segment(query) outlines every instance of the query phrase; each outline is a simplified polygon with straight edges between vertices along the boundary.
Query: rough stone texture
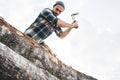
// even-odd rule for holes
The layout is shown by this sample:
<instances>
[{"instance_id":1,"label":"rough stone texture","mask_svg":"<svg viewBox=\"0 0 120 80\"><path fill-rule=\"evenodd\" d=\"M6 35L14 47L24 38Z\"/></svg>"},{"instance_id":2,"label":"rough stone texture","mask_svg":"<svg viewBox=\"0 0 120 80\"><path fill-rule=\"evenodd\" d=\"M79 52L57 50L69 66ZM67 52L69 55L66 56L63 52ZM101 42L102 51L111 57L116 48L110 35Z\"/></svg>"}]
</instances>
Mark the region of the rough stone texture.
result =
<instances>
[{"instance_id":1,"label":"rough stone texture","mask_svg":"<svg viewBox=\"0 0 120 80\"><path fill-rule=\"evenodd\" d=\"M13 50L13 52L18 54L22 56L27 59L35 65L33 66L36 66L41 69L46 70L47 72L61 80L98 80L94 78L78 71L69 66L66 65L60 61L50 49L47 45L41 46L43 45L40 45L32 39L26 36L21 32L15 28L13 27L4 20L1 17L0 22L0 42L4 44L8 47ZM48 79L51 80L57 80L55 79ZM0 67L0 71L2 71L1 69ZM24 63L26 61L25 59ZM33 69L32 69L33 71L35 70ZM4 74L3 72L2 74ZM46 75L48 75L47 73ZM47 78L45 79L47 80ZM30 80L29 78L28 80Z\"/></svg>"},{"instance_id":2,"label":"rough stone texture","mask_svg":"<svg viewBox=\"0 0 120 80\"><path fill-rule=\"evenodd\" d=\"M44 69L40 68L39 68L34 65L29 61L27 59L16 53L6 46L4 44L0 43L0 80L59 80L58 78L52 75Z\"/></svg>"}]
</instances>

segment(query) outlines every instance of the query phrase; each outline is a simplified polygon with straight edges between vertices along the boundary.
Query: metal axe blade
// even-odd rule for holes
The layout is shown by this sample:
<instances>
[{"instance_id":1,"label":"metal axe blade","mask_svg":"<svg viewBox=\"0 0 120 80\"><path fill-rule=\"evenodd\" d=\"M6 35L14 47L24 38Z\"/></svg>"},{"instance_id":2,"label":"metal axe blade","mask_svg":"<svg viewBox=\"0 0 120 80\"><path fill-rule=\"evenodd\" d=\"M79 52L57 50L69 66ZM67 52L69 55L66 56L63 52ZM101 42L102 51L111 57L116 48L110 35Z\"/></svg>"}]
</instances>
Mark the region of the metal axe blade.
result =
<instances>
[{"instance_id":1,"label":"metal axe blade","mask_svg":"<svg viewBox=\"0 0 120 80\"><path fill-rule=\"evenodd\" d=\"M75 17L73 17L79 14L78 12L76 13L71 14L72 19L75 20Z\"/></svg>"},{"instance_id":2,"label":"metal axe blade","mask_svg":"<svg viewBox=\"0 0 120 80\"><path fill-rule=\"evenodd\" d=\"M71 14L71 16L74 16L80 14L78 12L76 13Z\"/></svg>"}]
</instances>

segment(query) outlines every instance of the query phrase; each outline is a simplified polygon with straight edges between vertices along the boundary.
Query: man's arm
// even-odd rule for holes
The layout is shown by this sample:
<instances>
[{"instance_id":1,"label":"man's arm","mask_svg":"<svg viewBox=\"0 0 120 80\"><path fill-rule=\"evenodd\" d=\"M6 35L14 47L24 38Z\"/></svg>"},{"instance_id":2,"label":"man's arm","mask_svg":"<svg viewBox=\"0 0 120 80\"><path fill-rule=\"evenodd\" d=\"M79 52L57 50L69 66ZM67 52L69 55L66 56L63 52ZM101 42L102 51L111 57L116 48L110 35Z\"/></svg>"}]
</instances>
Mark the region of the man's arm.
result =
<instances>
[{"instance_id":1,"label":"man's arm","mask_svg":"<svg viewBox=\"0 0 120 80\"><path fill-rule=\"evenodd\" d=\"M62 33L61 34L59 37L62 39L66 37L70 32L72 28L68 28Z\"/></svg>"},{"instance_id":2,"label":"man's arm","mask_svg":"<svg viewBox=\"0 0 120 80\"><path fill-rule=\"evenodd\" d=\"M78 25L76 21L72 21L74 22L71 24L68 23L59 19L58 18L57 24L59 27L64 28L77 28L78 26Z\"/></svg>"},{"instance_id":3,"label":"man's arm","mask_svg":"<svg viewBox=\"0 0 120 80\"><path fill-rule=\"evenodd\" d=\"M76 21L72 21L74 22L71 24L64 23L66 24L62 23L62 25L66 25L66 27L68 27L65 31L61 33L59 37L62 39L66 37L70 32L73 28L78 28L78 25Z\"/></svg>"}]
</instances>

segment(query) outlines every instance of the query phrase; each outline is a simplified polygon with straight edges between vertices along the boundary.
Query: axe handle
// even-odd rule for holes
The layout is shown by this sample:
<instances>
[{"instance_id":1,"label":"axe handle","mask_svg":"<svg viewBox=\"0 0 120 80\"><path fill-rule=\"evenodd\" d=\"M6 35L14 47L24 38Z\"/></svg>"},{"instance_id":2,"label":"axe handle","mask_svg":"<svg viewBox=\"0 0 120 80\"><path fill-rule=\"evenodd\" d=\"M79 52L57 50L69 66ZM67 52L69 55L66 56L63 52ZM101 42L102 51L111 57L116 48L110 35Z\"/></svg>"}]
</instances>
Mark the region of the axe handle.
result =
<instances>
[{"instance_id":1,"label":"axe handle","mask_svg":"<svg viewBox=\"0 0 120 80\"><path fill-rule=\"evenodd\" d=\"M76 17L72 16L72 19L75 20L75 18Z\"/></svg>"},{"instance_id":2,"label":"axe handle","mask_svg":"<svg viewBox=\"0 0 120 80\"><path fill-rule=\"evenodd\" d=\"M76 22L75 17L73 15L72 18L74 22L72 23ZM76 26L77 29L79 26Z\"/></svg>"}]
</instances>

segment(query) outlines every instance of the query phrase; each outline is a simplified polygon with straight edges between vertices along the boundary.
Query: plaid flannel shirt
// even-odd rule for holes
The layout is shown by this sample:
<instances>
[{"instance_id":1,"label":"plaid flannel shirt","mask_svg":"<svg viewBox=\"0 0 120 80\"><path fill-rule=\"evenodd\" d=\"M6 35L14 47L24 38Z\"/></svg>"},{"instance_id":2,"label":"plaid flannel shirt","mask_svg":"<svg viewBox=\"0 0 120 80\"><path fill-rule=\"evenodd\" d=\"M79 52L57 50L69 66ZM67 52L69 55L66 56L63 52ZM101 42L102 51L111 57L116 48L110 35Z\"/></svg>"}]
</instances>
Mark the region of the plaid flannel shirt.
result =
<instances>
[{"instance_id":1,"label":"plaid flannel shirt","mask_svg":"<svg viewBox=\"0 0 120 80\"><path fill-rule=\"evenodd\" d=\"M42 43L44 39L45 39L51 34L53 33L51 32L55 32L57 36L60 36L62 32L62 29L56 25L57 23L58 18L54 15L51 9L47 8L45 8L39 15L33 23L32 23L30 27L28 27L24 33L30 37L31 37L37 41L38 43Z\"/></svg>"}]
</instances>

